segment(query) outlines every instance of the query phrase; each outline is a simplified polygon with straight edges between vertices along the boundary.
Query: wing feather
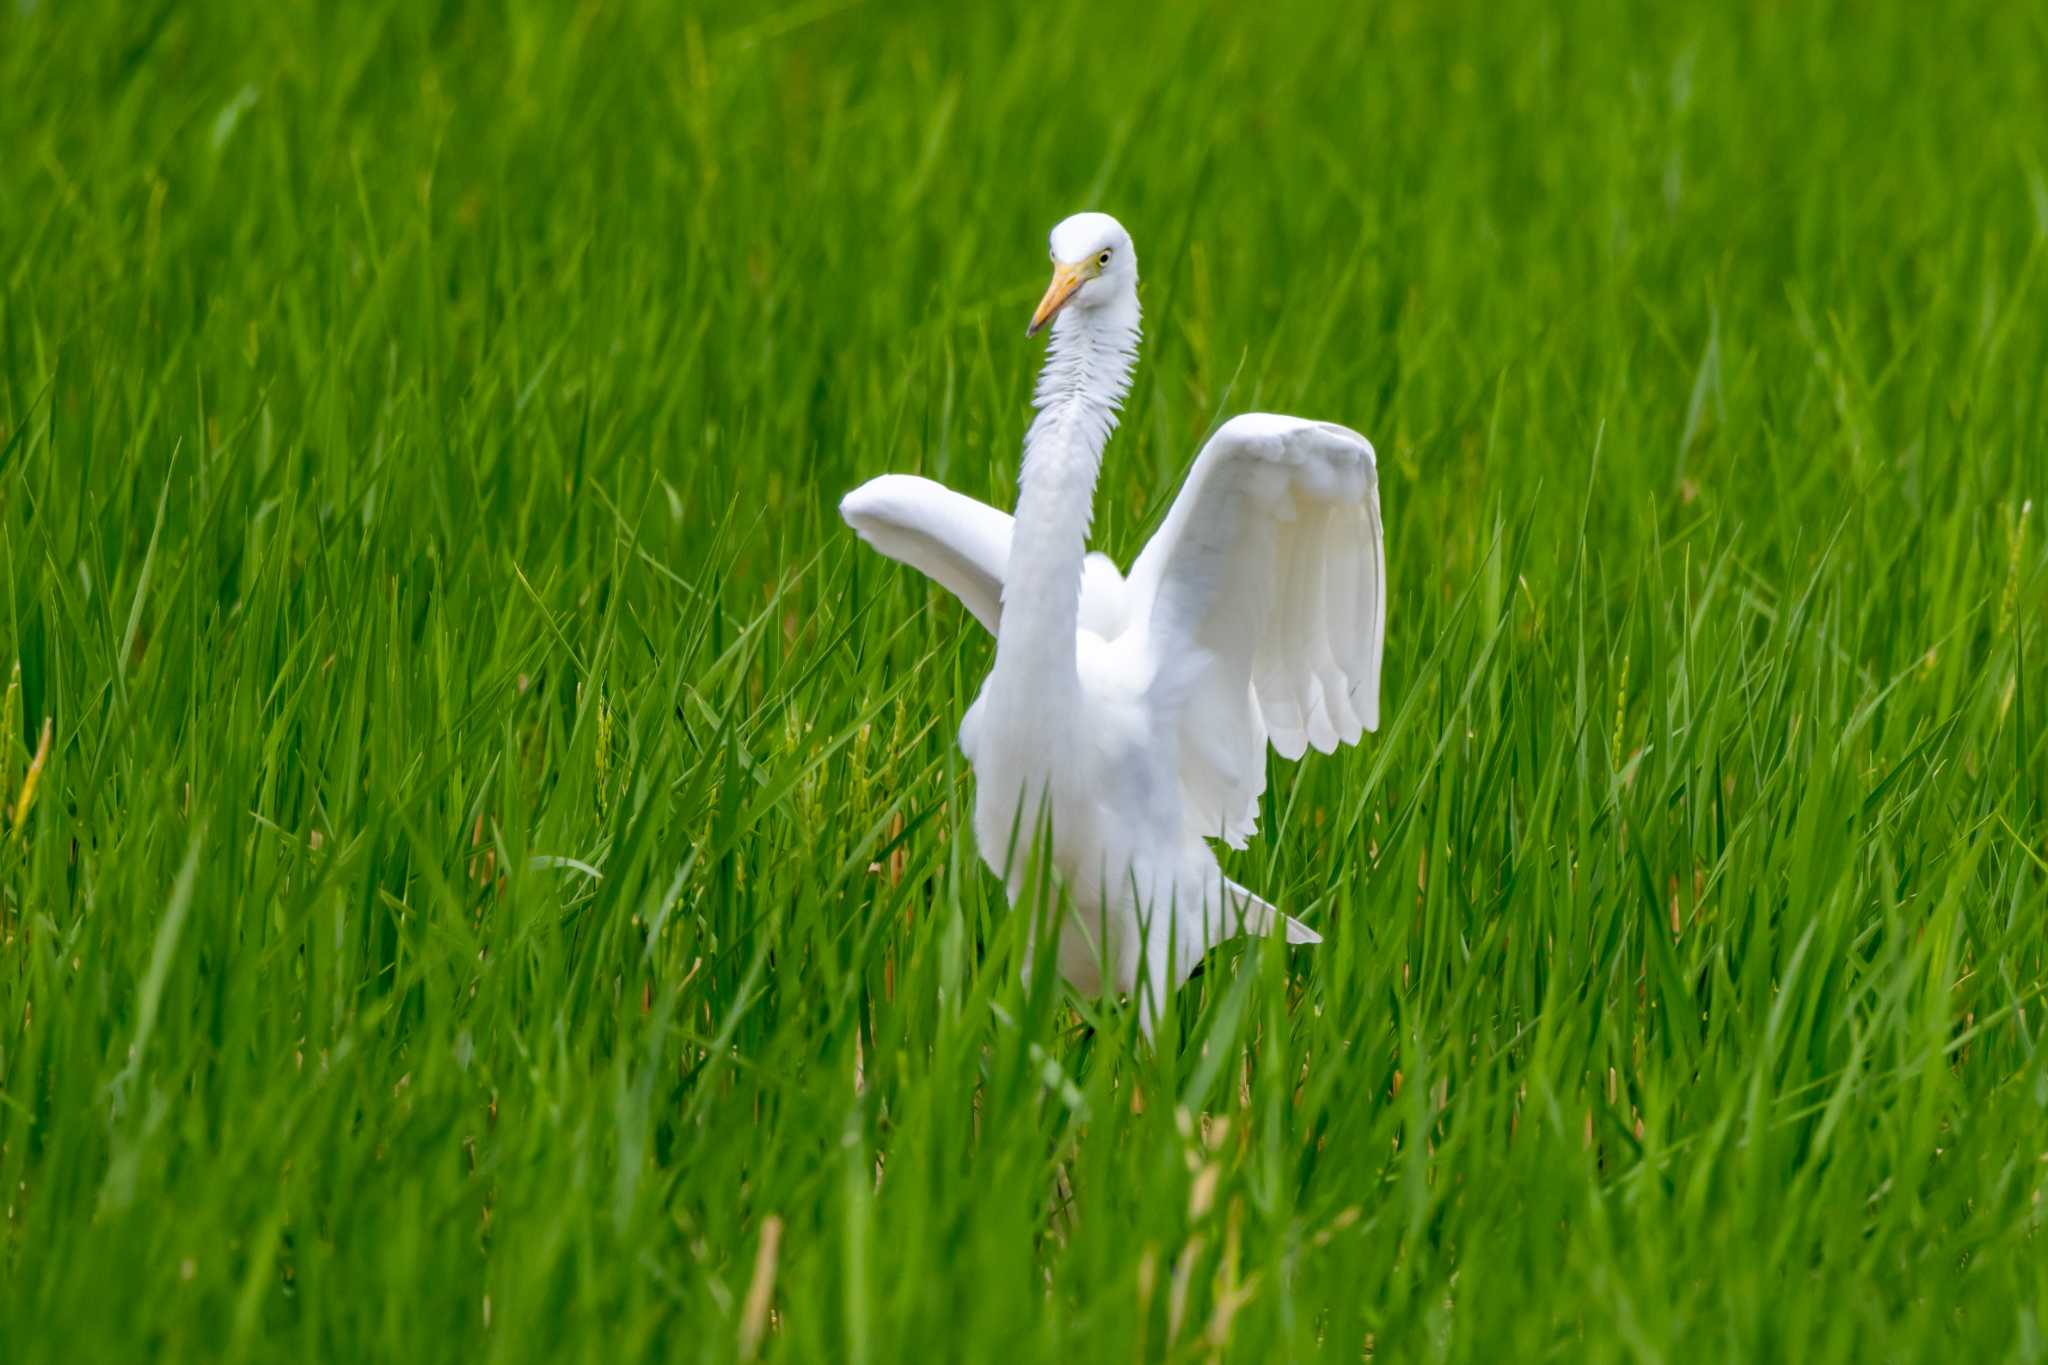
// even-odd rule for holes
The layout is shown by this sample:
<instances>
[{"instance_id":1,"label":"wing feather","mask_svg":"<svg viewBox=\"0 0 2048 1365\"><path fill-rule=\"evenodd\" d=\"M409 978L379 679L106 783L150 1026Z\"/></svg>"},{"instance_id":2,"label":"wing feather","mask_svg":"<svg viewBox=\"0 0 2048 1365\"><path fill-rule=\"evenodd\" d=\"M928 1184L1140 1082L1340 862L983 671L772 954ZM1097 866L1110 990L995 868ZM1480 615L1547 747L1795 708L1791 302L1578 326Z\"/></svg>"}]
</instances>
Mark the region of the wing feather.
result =
<instances>
[{"instance_id":1,"label":"wing feather","mask_svg":"<svg viewBox=\"0 0 2048 1365\"><path fill-rule=\"evenodd\" d=\"M992 634L998 629L1003 585L1013 533L1013 518L1003 511L923 477L894 474L876 477L844 496L839 506L842 517L874 550L920 571L953 593ZM1107 636L1121 630L1126 616L1123 579L1106 555L1089 554L1084 567L1080 613L1081 626Z\"/></svg>"},{"instance_id":2,"label":"wing feather","mask_svg":"<svg viewBox=\"0 0 2048 1365\"><path fill-rule=\"evenodd\" d=\"M882 475L847 494L840 503L841 515L871 547L888 557L914 567L953 593L993 634L999 624L1003 575L1009 556L1014 519L995 508L927 479L909 475Z\"/></svg>"},{"instance_id":3,"label":"wing feather","mask_svg":"<svg viewBox=\"0 0 2048 1365\"><path fill-rule=\"evenodd\" d=\"M1311 747L1327 753L1377 727L1385 610L1384 558L1374 451L1367 440L1340 425L1251 413L1227 422L1206 445L1158 533L1140 556L1126 584L1132 621L1144 625L1155 678L1175 681L1158 695L1169 702L1188 818L1197 833L1239 845L1256 829L1257 801L1265 785L1265 745L1294 760Z\"/></svg>"}]
</instances>

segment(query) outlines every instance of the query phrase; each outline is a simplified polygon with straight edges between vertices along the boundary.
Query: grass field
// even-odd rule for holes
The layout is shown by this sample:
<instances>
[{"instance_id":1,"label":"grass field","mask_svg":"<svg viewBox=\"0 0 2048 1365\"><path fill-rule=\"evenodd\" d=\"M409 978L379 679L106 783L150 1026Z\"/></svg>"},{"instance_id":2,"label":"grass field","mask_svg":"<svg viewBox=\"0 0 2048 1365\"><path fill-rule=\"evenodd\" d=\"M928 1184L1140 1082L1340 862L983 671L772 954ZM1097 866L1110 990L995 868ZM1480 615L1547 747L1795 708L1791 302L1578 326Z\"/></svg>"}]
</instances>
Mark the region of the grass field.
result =
<instances>
[{"instance_id":1,"label":"grass field","mask_svg":"<svg viewBox=\"0 0 2048 1365\"><path fill-rule=\"evenodd\" d=\"M1616 1360L2043 1360L2048 1348L2048 10L2023 4L1083 5L268 4L13 0L0 14L0 669L19 661L0 736L0 1358L51 1360ZM1375 438L1391 551L1386 723L1356 751L1274 770L1258 842L1227 865L1325 934L1320 950L1222 952L1148 1049L1130 1012L1020 981L1021 929L974 853L955 727L992 650L954 601L858 546L833 504L871 473L917 470L1008 506L1039 344L1023 340L1051 222L1081 206L1116 212L1137 238L1149 341L1097 503L1097 543L1128 557L1216 420L1255 407L1340 419Z\"/></svg>"}]
</instances>

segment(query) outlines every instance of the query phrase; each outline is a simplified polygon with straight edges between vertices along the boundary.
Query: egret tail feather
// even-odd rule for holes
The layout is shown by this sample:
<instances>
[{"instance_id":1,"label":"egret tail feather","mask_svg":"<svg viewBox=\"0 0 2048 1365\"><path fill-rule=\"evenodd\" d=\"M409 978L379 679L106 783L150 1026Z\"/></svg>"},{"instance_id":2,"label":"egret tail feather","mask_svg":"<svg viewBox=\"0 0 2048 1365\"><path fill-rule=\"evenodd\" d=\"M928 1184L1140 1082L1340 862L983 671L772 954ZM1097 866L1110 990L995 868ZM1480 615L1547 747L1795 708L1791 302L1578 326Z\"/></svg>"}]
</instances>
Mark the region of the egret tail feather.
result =
<instances>
[{"instance_id":1,"label":"egret tail feather","mask_svg":"<svg viewBox=\"0 0 2048 1365\"><path fill-rule=\"evenodd\" d=\"M1313 945L1322 943L1321 935L1301 921L1280 911L1277 907L1238 883L1226 879L1225 884L1233 898L1243 904L1244 933L1248 936L1270 934L1276 921L1283 925L1286 942L1297 945Z\"/></svg>"}]
</instances>

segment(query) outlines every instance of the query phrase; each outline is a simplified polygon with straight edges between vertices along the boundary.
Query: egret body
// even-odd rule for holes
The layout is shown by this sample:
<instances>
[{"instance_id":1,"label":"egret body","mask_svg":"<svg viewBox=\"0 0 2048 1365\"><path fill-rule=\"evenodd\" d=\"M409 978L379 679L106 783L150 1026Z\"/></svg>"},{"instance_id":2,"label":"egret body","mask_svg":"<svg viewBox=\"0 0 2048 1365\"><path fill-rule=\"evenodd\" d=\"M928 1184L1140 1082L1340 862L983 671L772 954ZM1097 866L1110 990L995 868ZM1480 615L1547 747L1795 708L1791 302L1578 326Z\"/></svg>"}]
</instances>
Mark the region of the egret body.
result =
<instances>
[{"instance_id":1,"label":"egret body","mask_svg":"<svg viewBox=\"0 0 2048 1365\"><path fill-rule=\"evenodd\" d=\"M1018 903L1033 867L1049 863L1071 903L1056 944L1061 974L1079 991L1137 994L1145 1030L1209 948L1236 934L1282 931L1292 943L1320 942L1314 931L1223 876L1209 840L1240 847L1255 830L1268 744L1289 759L1351 743L1377 725L1386 582L1374 451L1368 440L1337 424L1259 413L1231 418L1206 443L1165 520L1126 575L1086 545L1101 460L1131 378L1141 334L1135 253L1126 230L1107 214L1083 213L1060 222L1049 236L1054 276L1026 331L1052 330L1025 444L1015 518L923 478L892 474L869 481L842 500L841 514L877 551L922 570L955 594L996 636L995 662L959 733L977 777L974 827L982 855Z\"/></svg>"}]
</instances>

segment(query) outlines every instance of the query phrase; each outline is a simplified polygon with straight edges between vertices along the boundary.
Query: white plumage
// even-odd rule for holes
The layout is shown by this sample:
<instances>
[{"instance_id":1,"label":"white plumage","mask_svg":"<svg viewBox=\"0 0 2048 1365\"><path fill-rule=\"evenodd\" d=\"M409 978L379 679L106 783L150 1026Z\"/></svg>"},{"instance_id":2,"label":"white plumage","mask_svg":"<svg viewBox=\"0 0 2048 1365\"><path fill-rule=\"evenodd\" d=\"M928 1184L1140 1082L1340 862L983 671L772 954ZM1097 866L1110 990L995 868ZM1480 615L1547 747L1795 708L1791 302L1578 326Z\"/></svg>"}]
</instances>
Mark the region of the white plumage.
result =
<instances>
[{"instance_id":1,"label":"white plumage","mask_svg":"<svg viewBox=\"0 0 2048 1365\"><path fill-rule=\"evenodd\" d=\"M1363 436L1336 424L1258 413L1229 419L1205 445L1167 517L1125 577L1106 556L1084 552L1100 459L1129 383L1140 334L1135 261L1126 231L1104 214L1067 218L1050 236L1055 275L1030 329L1054 325L1026 442L1016 517L917 476L883 475L845 496L840 512L870 546L945 585L997 638L996 662L959 735L978 778L975 827L983 856L1017 898L1025 889L1036 830L1050 828L1048 858L1072 904L1057 943L1062 974L1079 990L1138 992L1146 1032L1169 996L1217 941L1282 926L1291 942L1318 943L1317 934L1222 876L1208 839L1240 847L1255 830L1268 742L1285 758L1330 751L1377 727L1385 615L1385 572L1374 448Z\"/></svg>"}]
</instances>

